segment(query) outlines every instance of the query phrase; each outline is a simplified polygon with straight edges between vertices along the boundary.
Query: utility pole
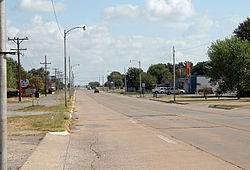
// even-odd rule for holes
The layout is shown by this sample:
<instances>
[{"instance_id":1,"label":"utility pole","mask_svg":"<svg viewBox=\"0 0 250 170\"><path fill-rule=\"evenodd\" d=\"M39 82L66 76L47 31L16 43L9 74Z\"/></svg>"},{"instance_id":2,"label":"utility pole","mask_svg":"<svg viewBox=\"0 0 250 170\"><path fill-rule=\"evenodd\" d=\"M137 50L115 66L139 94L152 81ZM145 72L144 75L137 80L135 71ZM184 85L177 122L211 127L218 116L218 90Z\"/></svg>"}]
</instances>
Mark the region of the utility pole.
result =
<instances>
[{"instance_id":1,"label":"utility pole","mask_svg":"<svg viewBox=\"0 0 250 170\"><path fill-rule=\"evenodd\" d=\"M58 84L57 78L57 74L58 68L54 68L53 70L55 71L55 76L54 77L56 78L54 78L56 89L57 90L58 90L57 86L58 87L57 83Z\"/></svg>"},{"instance_id":2,"label":"utility pole","mask_svg":"<svg viewBox=\"0 0 250 170\"><path fill-rule=\"evenodd\" d=\"M45 78L44 82L45 80L45 96L47 96L47 75L46 77L47 69L47 65L52 63L47 63L47 58L45 55L45 61L46 62L42 63L41 62L39 63L45 65L44 80Z\"/></svg>"},{"instance_id":3,"label":"utility pole","mask_svg":"<svg viewBox=\"0 0 250 170\"><path fill-rule=\"evenodd\" d=\"M20 51L23 50L28 50L26 49L20 49L20 45L24 40L28 40L28 37L24 38L14 37L13 39L9 38L8 37L8 41L14 41L17 45L17 49L12 49L10 50L15 50L17 51L18 59L18 65L19 79L18 77L19 81L19 102L21 102L21 71L20 56Z\"/></svg>"},{"instance_id":4,"label":"utility pole","mask_svg":"<svg viewBox=\"0 0 250 170\"><path fill-rule=\"evenodd\" d=\"M69 96L71 99L71 74L72 70L70 69L72 69L70 61L70 55L69 58Z\"/></svg>"},{"instance_id":5,"label":"utility pole","mask_svg":"<svg viewBox=\"0 0 250 170\"><path fill-rule=\"evenodd\" d=\"M141 61L139 59L139 63L140 75L140 98L142 94L142 86L141 73Z\"/></svg>"},{"instance_id":6,"label":"utility pole","mask_svg":"<svg viewBox=\"0 0 250 170\"><path fill-rule=\"evenodd\" d=\"M175 76L176 78L175 71L175 48L173 45L173 90L174 98L174 102L176 102L175 89L176 91L175 87L176 89L175 80Z\"/></svg>"},{"instance_id":7,"label":"utility pole","mask_svg":"<svg viewBox=\"0 0 250 170\"><path fill-rule=\"evenodd\" d=\"M140 74L139 72L140 86L140 98L142 94L142 86L141 82L142 84L141 75L141 61L140 60L130 60L130 64L132 61L138 62L139 64L139 68Z\"/></svg>"},{"instance_id":8,"label":"utility pole","mask_svg":"<svg viewBox=\"0 0 250 170\"><path fill-rule=\"evenodd\" d=\"M104 76L103 74L102 79L103 90L104 92Z\"/></svg>"},{"instance_id":9,"label":"utility pole","mask_svg":"<svg viewBox=\"0 0 250 170\"><path fill-rule=\"evenodd\" d=\"M6 1L4 0L0 0L0 158L1 156L0 169L3 170L7 170L7 85L6 66L6 17Z\"/></svg>"},{"instance_id":10,"label":"utility pole","mask_svg":"<svg viewBox=\"0 0 250 170\"><path fill-rule=\"evenodd\" d=\"M125 94L127 91L127 84L126 75L127 77L126 72L126 68L124 67L125 80Z\"/></svg>"},{"instance_id":11,"label":"utility pole","mask_svg":"<svg viewBox=\"0 0 250 170\"><path fill-rule=\"evenodd\" d=\"M101 86L101 78L99 73L99 83Z\"/></svg>"}]
</instances>

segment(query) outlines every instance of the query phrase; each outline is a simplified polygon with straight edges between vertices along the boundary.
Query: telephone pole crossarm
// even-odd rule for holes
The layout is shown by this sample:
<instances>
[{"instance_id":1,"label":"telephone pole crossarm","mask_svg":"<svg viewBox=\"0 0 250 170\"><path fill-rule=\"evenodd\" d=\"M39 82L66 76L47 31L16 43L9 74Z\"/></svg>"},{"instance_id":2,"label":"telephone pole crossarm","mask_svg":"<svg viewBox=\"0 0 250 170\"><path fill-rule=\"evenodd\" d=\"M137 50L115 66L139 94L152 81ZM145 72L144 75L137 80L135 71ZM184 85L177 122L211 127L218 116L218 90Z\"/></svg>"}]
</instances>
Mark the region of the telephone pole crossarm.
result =
<instances>
[{"instance_id":1,"label":"telephone pole crossarm","mask_svg":"<svg viewBox=\"0 0 250 170\"><path fill-rule=\"evenodd\" d=\"M22 50L26 50L28 49L24 49L20 48L20 44L25 40L28 40L28 37L23 38L16 37L12 38L8 38L8 41L14 41L17 45L17 49L10 49L18 52L15 53L17 53L18 59L18 69L19 75L18 73L19 77L18 75L19 85L19 102L21 102L21 71L20 56L20 51Z\"/></svg>"}]
</instances>

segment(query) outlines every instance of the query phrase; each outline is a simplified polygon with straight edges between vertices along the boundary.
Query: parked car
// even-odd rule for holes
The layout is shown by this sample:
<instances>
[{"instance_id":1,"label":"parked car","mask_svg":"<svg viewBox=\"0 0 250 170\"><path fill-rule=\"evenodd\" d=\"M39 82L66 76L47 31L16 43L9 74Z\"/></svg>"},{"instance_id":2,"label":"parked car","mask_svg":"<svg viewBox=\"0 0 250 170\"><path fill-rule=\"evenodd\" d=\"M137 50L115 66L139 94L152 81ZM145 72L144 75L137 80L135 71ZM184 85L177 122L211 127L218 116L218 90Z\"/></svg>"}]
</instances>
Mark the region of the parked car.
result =
<instances>
[{"instance_id":1,"label":"parked car","mask_svg":"<svg viewBox=\"0 0 250 170\"><path fill-rule=\"evenodd\" d=\"M152 92L157 94L161 93L162 94L166 93L166 91L167 87L154 87L156 88L152 89Z\"/></svg>"},{"instance_id":2,"label":"parked car","mask_svg":"<svg viewBox=\"0 0 250 170\"><path fill-rule=\"evenodd\" d=\"M169 95L174 93L174 88L172 87L168 87L166 90L166 94L168 94ZM184 94L185 92L185 90L177 88L175 88L175 93L178 94Z\"/></svg>"}]
</instances>

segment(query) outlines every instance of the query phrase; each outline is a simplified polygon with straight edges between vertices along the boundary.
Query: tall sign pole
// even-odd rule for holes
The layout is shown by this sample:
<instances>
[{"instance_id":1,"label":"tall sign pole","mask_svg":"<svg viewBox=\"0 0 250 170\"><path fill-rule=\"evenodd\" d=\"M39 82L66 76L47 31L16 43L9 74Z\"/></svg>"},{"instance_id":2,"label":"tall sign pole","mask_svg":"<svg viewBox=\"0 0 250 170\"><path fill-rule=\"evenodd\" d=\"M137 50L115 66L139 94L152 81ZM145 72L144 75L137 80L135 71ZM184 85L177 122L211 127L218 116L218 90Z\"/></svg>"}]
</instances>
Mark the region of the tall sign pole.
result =
<instances>
[{"instance_id":1,"label":"tall sign pole","mask_svg":"<svg viewBox=\"0 0 250 170\"><path fill-rule=\"evenodd\" d=\"M174 98L174 102L176 102L176 94L175 96L176 92L176 81L175 68L175 47L173 47L173 88Z\"/></svg>"},{"instance_id":2,"label":"tall sign pole","mask_svg":"<svg viewBox=\"0 0 250 170\"><path fill-rule=\"evenodd\" d=\"M0 0L0 53L0 102L0 158L1 156L0 169L3 170L7 170L7 85L6 66L6 53L3 52L6 52L6 1L4 0Z\"/></svg>"}]
</instances>

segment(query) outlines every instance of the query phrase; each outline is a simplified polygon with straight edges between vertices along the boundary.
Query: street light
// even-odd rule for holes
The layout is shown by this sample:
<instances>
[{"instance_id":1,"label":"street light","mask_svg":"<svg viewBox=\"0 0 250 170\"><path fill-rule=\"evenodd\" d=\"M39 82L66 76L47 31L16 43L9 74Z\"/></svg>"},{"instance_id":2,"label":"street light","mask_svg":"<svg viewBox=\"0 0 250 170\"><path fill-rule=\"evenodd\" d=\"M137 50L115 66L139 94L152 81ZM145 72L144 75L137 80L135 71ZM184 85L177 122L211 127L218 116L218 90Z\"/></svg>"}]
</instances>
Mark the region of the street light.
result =
<instances>
[{"instance_id":1,"label":"street light","mask_svg":"<svg viewBox=\"0 0 250 170\"><path fill-rule=\"evenodd\" d=\"M65 107L67 107L67 71L66 64L67 60L66 55L66 37L67 33L68 33L73 30L76 29L83 29L84 32L86 30L86 26L82 26L84 27L74 27L68 30L69 31L64 30L64 66L65 76L64 74L65 82Z\"/></svg>"},{"instance_id":2,"label":"street light","mask_svg":"<svg viewBox=\"0 0 250 170\"><path fill-rule=\"evenodd\" d=\"M80 64L74 64L74 65L69 67L69 96L71 97L72 96L71 91L72 83L73 73L72 69L76 66L80 66ZM72 74L72 79L71 77Z\"/></svg>"},{"instance_id":3,"label":"street light","mask_svg":"<svg viewBox=\"0 0 250 170\"><path fill-rule=\"evenodd\" d=\"M130 64L132 61L140 63L139 64L139 68L140 74L139 73L140 83L140 96L141 98L142 91L141 78L141 61L139 60L130 60Z\"/></svg>"}]
</instances>

